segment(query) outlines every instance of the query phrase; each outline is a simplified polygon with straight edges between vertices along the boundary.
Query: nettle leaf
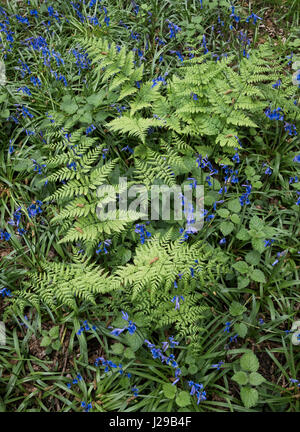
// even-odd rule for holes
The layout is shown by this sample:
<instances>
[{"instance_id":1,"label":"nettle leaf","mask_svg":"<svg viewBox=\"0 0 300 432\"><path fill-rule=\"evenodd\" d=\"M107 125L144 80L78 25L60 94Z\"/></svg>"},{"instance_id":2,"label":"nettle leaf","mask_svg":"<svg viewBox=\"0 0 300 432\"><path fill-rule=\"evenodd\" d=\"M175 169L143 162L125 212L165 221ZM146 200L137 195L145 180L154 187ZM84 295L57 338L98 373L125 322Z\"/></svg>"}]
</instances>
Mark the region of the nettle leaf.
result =
<instances>
[{"instance_id":1,"label":"nettle leaf","mask_svg":"<svg viewBox=\"0 0 300 432\"><path fill-rule=\"evenodd\" d=\"M57 351L61 348L61 344L59 340L54 340L56 341L52 342L51 346L53 350Z\"/></svg>"},{"instance_id":2,"label":"nettle leaf","mask_svg":"<svg viewBox=\"0 0 300 432\"><path fill-rule=\"evenodd\" d=\"M50 338L55 339L57 339L59 336L59 326L55 326L51 328L49 332L49 334Z\"/></svg>"},{"instance_id":3,"label":"nettle leaf","mask_svg":"<svg viewBox=\"0 0 300 432\"><path fill-rule=\"evenodd\" d=\"M264 283L266 282L266 279L264 273L260 270L256 269L252 271L251 271L249 275L250 275L251 279L257 282Z\"/></svg>"},{"instance_id":4,"label":"nettle leaf","mask_svg":"<svg viewBox=\"0 0 300 432\"><path fill-rule=\"evenodd\" d=\"M247 277L238 276L237 281L238 279L238 288L241 289L242 289L249 285L250 281L251 280Z\"/></svg>"},{"instance_id":5,"label":"nettle leaf","mask_svg":"<svg viewBox=\"0 0 300 432\"><path fill-rule=\"evenodd\" d=\"M126 341L134 352L138 350L142 345L144 341L143 342L143 338L136 333L135 333L131 335L127 332L125 336Z\"/></svg>"},{"instance_id":6,"label":"nettle leaf","mask_svg":"<svg viewBox=\"0 0 300 432\"><path fill-rule=\"evenodd\" d=\"M265 240L264 238L252 238L252 240L251 242L254 249L260 253L263 253L265 249L265 248L264 244Z\"/></svg>"},{"instance_id":7,"label":"nettle leaf","mask_svg":"<svg viewBox=\"0 0 300 432\"><path fill-rule=\"evenodd\" d=\"M74 99L69 95L65 95L62 99L62 103L60 105L61 110L62 110L69 114L73 114L78 110L78 106Z\"/></svg>"},{"instance_id":8,"label":"nettle leaf","mask_svg":"<svg viewBox=\"0 0 300 432\"><path fill-rule=\"evenodd\" d=\"M48 336L44 336L42 339L41 343L40 344L41 347L48 347L51 343L52 342L50 337Z\"/></svg>"},{"instance_id":9,"label":"nettle leaf","mask_svg":"<svg viewBox=\"0 0 300 432\"><path fill-rule=\"evenodd\" d=\"M246 254L245 259L250 265L258 265L259 261L260 263L261 254L256 250L252 250Z\"/></svg>"},{"instance_id":10,"label":"nettle leaf","mask_svg":"<svg viewBox=\"0 0 300 432\"><path fill-rule=\"evenodd\" d=\"M124 357L128 359L133 359L135 358L135 354L132 349L128 347L124 352Z\"/></svg>"},{"instance_id":11,"label":"nettle leaf","mask_svg":"<svg viewBox=\"0 0 300 432\"><path fill-rule=\"evenodd\" d=\"M249 380L248 378L248 374L242 371L238 371L240 372L235 373L232 378L235 381L240 385L245 385L247 384Z\"/></svg>"},{"instance_id":12,"label":"nettle leaf","mask_svg":"<svg viewBox=\"0 0 300 432\"><path fill-rule=\"evenodd\" d=\"M264 228L264 222L257 216L253 216L250 221L249 226L251 230L262 231Z\"/></svg>"},{"instance_id":13,"label":"nettle leaf","mask_svg":"<svg viewBox=\"0 0 300 432\"><path fill-rule=\"evenodd\" d=\"M239 336L243 338L244 337L247 335L248 328L247 327L244 323L239 323L234 325L234 330L238 335Z\"/></svg>"},{"instance_id":14,"label":"nettle leaf","mask_svg":"<svg viewBox=\"0 0 300 432\"><path fill-rule=\"evenodd\" d=\"M255 372L257 371L259 367L259 363L258 359L254 353L250 352L249 352L245 354L240 358L240 365L243 370L251 372Z\"/></svg>"},{"instance_id":15,"label":"nettle leaf","mask_svg":"<svg viewBox=\"0 0 300 432\"><path fill-rule=\"evenodd\" d=\"M111 348L113 353L117 355L119 355L123 353L124 349L124 345L120 343L114 343Z\"/></svg>"},{"instance_id":16,"label":"nettle leaf","mask_svg":"<svg viewBox=\"0 0 300 432\"><path fill-rule=\"evenodd\" d=\"M237 239L241 240L246 241L250 239L249 231L244 228L242 228L239 232L238 230L237 236L236 234Z\"/></svg>"},{"instance_id":17,"label":"nettle leaf","mask_svg":"<svg viewBox=\"0 0 300 432\"><path fill-rule=\"evenodd\" d=\"M163 389L164 396L169 399L174 399L176 394L177 388L170 383L164 383L162 387Z\"/></svg>"},{"instance_id":18,"label":"nettle leaf","mask_svg":"<svg viewBox=\"0 0 300 432\"><path fill-rule=\"evenodd\" d=\"M249 268L248 264L244 261L239 261L233 264L233 268L239 272L239 273L243 274L248 273L249 269Z\"/></svg>"},{"instance_id":19,"label":"nettle leaf","mask_svg":"<svg viewBox=\"0 0 300 432\"><path fill-rule=\"evenodd\" d=\"M250 384L256 386L261 384L266 381L264 377L259 373L255 372L252 372L249 377L249 380Z\"/></svg>"},{"instance_id":20,"label":"nettle leaf","mask_svg":"<svg viewBox=\"0 0 300 432\"><path fill-rule=\"evenodd\" d=\"M197 373L198 372L198 368L195 364L191 364L188 369L188 373L191 375L193 375Z\"/></svg>"},{"instance_id":21,"label":"nettle leaf","mask_svg":"<svg viewBox=\"0 0 300 432\"><path fill-rule=\"evenodd\" d=\"M191 401L190 394L186 391L181 391L177 397L176 398L176 404L180 407L185 407L189 405L190 405Z\"/></svg>"},{"instance_id":22,"label":"nettle leaf","mask_svg":"<svg viewBox=\"0 0 300 432\"><path fill-rule=\"evenodd\" d=\"M230 218L233 223L235 224L239 224L241 221L240 217L236 214L234 213Z\"/></svg>"},{"instance_id":23,"label":"nettle leaf","mask_svg":"<svg viewBox=\"0 0 300 432\"><path fill-rule=\"evenodd\" d=\"M258 394L257 390L250 387L242 387L241 390L240 395L243 403L246 408L250 408L256 405L258 401Z\"/></svg>"},{"instance_id":24,"label":"nettle leaf","mask_svg":"<svg viewBox=\"0 0 300 432\"><path fill-rule=\"evenodd\" d=\"M243 314L247 309L246 307L242 305L238 302L237 301L233 301L230 306L229 311L232 316L238 316Z\"/></svg>"},{"instance_id":25,"label":"nettle leaf","mask_svg":"<svg viewBox=\"0 0 300 432\"><path fill-rule=\"evenodd\" d=\"M229 212L227 209L219 209L218 211L217 209L217 214L221 217L225 219L228 217L230 213Z\"/></svg>"},{"instance_id":26,"label":"nettle leaf","mask_svg":"<svg viewBox=\"0 0 300 432\"><path fill-rule=\"evenodd\" d=\"M234 227L234 223L225 221L220 224L220 229L223 235L226 236L230 234L233 231Z\"/></svg>"},{"instance_id":27,"label":"nettle leaf","mask_svg":"<svg viewBox=\"0 0 300 432\"><path fill-rule=\"evenodd\" d=\"M239 213L241 210L241 205L239 199L236 199L229 201L227 204L228 209L232 212L237 213Z\"/></svg>"}]
</instances>

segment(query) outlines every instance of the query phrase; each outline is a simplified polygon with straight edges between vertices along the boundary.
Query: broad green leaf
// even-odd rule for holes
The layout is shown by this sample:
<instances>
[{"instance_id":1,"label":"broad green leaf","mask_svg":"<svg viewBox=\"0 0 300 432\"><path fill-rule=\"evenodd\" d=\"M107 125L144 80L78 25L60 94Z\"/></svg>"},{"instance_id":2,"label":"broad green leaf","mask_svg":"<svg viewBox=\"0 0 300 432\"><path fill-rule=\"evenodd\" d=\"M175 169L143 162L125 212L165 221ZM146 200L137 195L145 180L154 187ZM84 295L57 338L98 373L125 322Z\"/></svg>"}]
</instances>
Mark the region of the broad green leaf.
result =
<instances>
[{"instance_id":1,"label":"broad green leaf","mask_svg":"<svg viewBox=\"0 0 300 432\"><path fill-rule=\"evenodd\" d=\"M111 348L114 354L119 355L123 353L124 349L124 345L120 343L114 343Z\"/></svg>"},{"instance_id":2,"label":"broad green leaf","mask_svg":"<svg viewBox=\"0 0 300 432\"><path fill-rule=\"evenodd\" d=\"M191 401L190 394L186 391L181 391L176 398L176 404L180 407L185 407L189 405L190 405Z\"/></svg>"},{"instance_id":3,"label":"broad green leaf","mask_svg":"<svg viewBox=\"0 0 300 432\"><path fill-rule=\"evenodd\" d=\"M249 380L250 384L256 386L262 384L265 380L265 379L261 374L256 372L252 372L249 377Z\"/></svg>"},{"instance_id":4,"label":"broad green leaf","mask_svg":"<svg viewBox=\"0 0 300 432\"><path fill-rule=\"evenodd\" d=\"M235 224L239 224L241 221L240 217L236 214L234 214L236 213L232 214L230 218L233 223Z\"/></svg>"},{"instance_id":5,"label":"broad green leaf","mask_svg":"<svg viewBox=\"0 0 300 432\"><path fill-rule=\"evenodd\" d=\"M245 306L241 305L239 302L235 301L233 301L230 306L229 311L232 316L237 316L241 315L247 310Z\"/></svg>"},{"instance_id":6,"label":"broad green leaf","mask_svg":"<svg viewBox=\"0 0 300 432\"><path fill-rule=\"evenodd\" d=\"M163 392L165 397L169 399L173 399L175 396L177 390L176 386L174 386L170 383L164 383L162 387L163 387Z\"/></svg>"},{"instance_id":7,"label":"broad green leaf","mask_svg":"<svg viewBox=\"0 0 300 432\"><path fill-rule=\"evenodd\" d=\"M241 338L242 336L242 338L246 336L248 330L247 326L243 323L238 323L234 325L234 329L235 333L237 333Z\"/></svg>"},{"instance_id":8,"label":"broad green leaf","mask_svg":"<svg viewBox=\"0 0 300 432\"><path fill-rule=\"evenodd\" d=\"M59 336L59 326L55 326L51 328L49 332L49 334L50 338L55 339L57 339Z\"/></svg>"},{"instance_id":9,"label":"broad green leaf","mask_svg":"<svg viewBox=\"0 0 300 432\"><path fill-rule=\"evenodd\" d=\"M250 221L249 226L251 230L262 231L264 227L264 222L257 216L253 216Z\"/></svg>"},{"instance_id":10,"label":"broad green leaf","mask_svg":"<svg viewBox=\"0 0 300 432\"><path fill-rule=\"evenodd\" d=\"M225 221L220 224L220 229L224 236L226 236L230 234L233 231L234 227L234 223Z\"/></svg>"},{"instance_id":11,"label":"broad green leaf","mask_svg":"<svg viewBox=\"0 0 300 432\"><path fill-rule=\"evenodd\" d=\"M218 211L217 209L217 214L221 217L225 219L228 217L230 213L229 212L227 209L219 209Z\"/></svg>"},{"instance_id":12,"label":"broad green leaf","mask_svg":"<svg viewBox=\"0 0 300 432\"><path fill-rule=\"evenodd\" d=\"M246 353L240 358L240 365L243 370L251 372L255 372L257 371L259 367L259 363L258 359L254 353L250 352Z\"/></svg>"},{"instance_id":13,"label":"broad green leaf","mask_svg":"<svg viewBox=\"0 0 300 432\"><path fill-rule=\"evenodd\" d=\"M244 274L248 272L249 271L249 267L248 264L244 261L239 261L233 264L233 268L239 272L239 273Z\"/></svg>"},{"instance_id":14,"label":"broad green leaf","mask_svg":"<svg viewBox=\"0 0 300 432\"><path fill-rule=\"evenodd\" d=\"M133 359L135 358L135 354L132 349L128 347L124 352L124 357L128 359Z\"/></svg>"},{"instance_id":15,"label":"broad green leaf","mask_svg":"<svg viewBox=\"0 0 300 432\"><path fill-rule=\"evenodd\" d=\"M42 339L42 340L40 344L41 347L46 347L50 345L51 343L51 338L48 336L44 336Z\"/></svg>"},{"instance_id":16,"label":"broad green leaf","mask_svg":"<svg viewBox=\"0 0 300 432\"><path fill-rule=\"evenodd\" d=\"M254 265L254 266L258 265L258 264L260 260L261 256L259 252L255 250L252 250L246 254L245 259L250 265Z\"/></svg>"},{"instance_id":17,"label":"broad green leaf","mask_svg":"<svg viewBox=\"0 0 300 432\"><path fill-rule=\"evenodd\" d=\"M240 393L241 398L243 403L246 408L250 408L256 405L258 401L258 394L257 390L249 387L242 387Z\"/></svg>"},{"instance_id":18,"label":"broad green leaf","mask_svg":"<svg viewBox=\"0 0 300 432\"><path fill-rule=\"evenodd\" d=\"M241 228L240 232L239 230L236 236L238 240L246 241L250 239L250 236L248 232L245 228Z\"/></svg>"},{"instance_id":19,"label":"broad green leaf","mask_svg":"<svg viewBox=\"0 0 300 432\"><path fill-rule=\"evenodd\" d=\"M61 344L59 340L54 340L56 341L52 342L51 346L53 350L57 351L61 348Z\"/></svg>"},{"instance_id":20,"label":"broad green leaf","mask_svg":"<svg viewBox=\"0 0 300 432\"><path fill-rule=\"evenodd\" d=\"M237 213L239 213L241 210L241 205L239 199L236 199L229 201L227 204L228 209L232 212Z\"/></svg>"},{"instance_id":21,"label":"broad green leaf","mask_svg":"<svg viewBox=\"0 0 300 432\"><path fill-rule=\"evenodd\" d=\"M249 277L250 276L252 280L257 281L255 282L265 283L266 281L264 274L261 270L255 269L249 273Z\"/></svg>"},{"instance_id":22,"label":"broad green leaf","mask_svg":"<svg viewBox=\"0 0 300 432\"><path fill-rule=\"evenodd\" d=\"M238 276L237 281L238 279L238 288L241 289L242 289L249 285L250 281L251 280L247 277Z\"/></svg>"},{"instance_id":23,"label":"broad green leaf","mask_svg":"<svg viewBox=\"0 0 300 432\"><path fill-rule=\"evenodd\" d=\"M264 238L252 238L252 240L251 242L254 249L260 253L263 253L265 249L265 248L264 244L265 240Z\"/></svg>"},{"instance_id":24,"label":"broad green leaf","mask_svg":"<svg viewBox=\"0 0 300 432\"><path fill-rule=\"evenodd\" d=\"M240 385L246 385L248 382L248 374L242 371L238 371L240 372L235 373L232 378L235 381Z\"/></svg>"}]
</instances>

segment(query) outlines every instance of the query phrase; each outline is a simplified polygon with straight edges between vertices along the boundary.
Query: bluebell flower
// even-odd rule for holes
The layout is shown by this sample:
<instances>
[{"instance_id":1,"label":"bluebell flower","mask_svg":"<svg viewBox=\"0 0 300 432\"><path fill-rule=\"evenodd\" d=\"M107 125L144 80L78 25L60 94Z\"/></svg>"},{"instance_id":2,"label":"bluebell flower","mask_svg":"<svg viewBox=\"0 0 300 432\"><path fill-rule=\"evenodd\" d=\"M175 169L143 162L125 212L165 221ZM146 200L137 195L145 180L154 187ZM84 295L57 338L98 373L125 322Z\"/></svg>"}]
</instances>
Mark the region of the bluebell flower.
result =
<instances>
[{"instance_id":1,"label":"bluebell flower","mask_svg":"<svg viewBox=\"0 0 300 432\"><path fill-rule=\"evenodd\" d=\"M280 79L276 82L276 83L271 86L275 89L277 89L281 86L282 82Z\"/></svg>"},{"instance_id":2,"label":"bluebell flower","mask_svg":"<svg viewBox=\"0 0 300 432\"><path fill-rule=\"evenodd\" d=\"M231 322L227 322L226 321L225 326L224 332L225 332L229 333L231 328Z\"/></svg>"},{"instance_id":3,"label":"bluebell flower","mask_svg":"<svg viewBox=\"0 0 300 432\"><path fill-rule=\"evenodd\" d=\"M285 121L284 127L285 131L287 131L290 136L297 136L297 130L295 125L294 124L290 124L286 122Z\"/></svg>"},{"instance_id":4,"label":"bluebell flower","mask_svg":"<svg viewBox=\"0 0 300 432\"><path fill-rule=\"evenodd\" d=\"M221 370L220 369L224 363L224 361L220 361L216 364L211 365L212 368L216 368L217 370Z\"/></svg>"},{"instance_id":5,"label":"bluebell flower","mask_svg":"<svg viewBox=\"0 0 300 432\"><path fill-rule=\"evenodd\" d=\"M268 175L272 175L272 169L269 167L267 167L265 171L265 174ZM263 166L266 166L266 164L263 164Z\"/></svg>"},{"instance_id":6,"label":"bluebell flower","mask_svg":"<svg viewBox=\"0 0 300 432\"><path fill-rule=\"evenodd\" d=\"M284 119L284 114L281 108L280 107L278 108L273 110L272 112L270 108L268 108L266 109L265 114L270 120L274 120L276 121L278 120L283 121Z\"/></svg>"},{"instance_id":7,"label":"bluebell flower","mask_svg":"<svg viewBox=\"0 0 300 432\"><path fill-rule=\"evenodd\" d=\"M12 297L11 291L10 290L6 288L2 288L1 290L0 288L0 294L3 298L7 296L8 297Z\"/></svg>"},{"instance_id":8,"label":"bluebell flower","mask_svg":"<svg viewBox=\"0 0 300 432\"><path fill-rule=\"evenodd\" d=\"M87 404L86 402L82 401L81 403L81 407L84 408L84 412L89 412L92 408L92 404L90 403Z\"/></svg>"},{"instance_id":9,"label":"bluebell flower","mask_svg":"<svg viewBox=\"0 0 300 432\"><path fill-rule=\"evenodd\" d=\"M36 202L30 205L27 209L29 217L31 218L37 215L42 213L42 208L41 208L43 204L40 200L36 200Z\"/></svg>"},{"instance_id":10,"label":"bluebell flower","mask_svg":"<svg viewBox=\"0 0 300 432\"><path fill-rule=\"evenodd\" d=\"M179 310L180 308L180 300L184 301L184 297L182 296L174 296L172 300L171 301L173 304L175 301L175 310Z\"/></svg>"},{"instance_id":11,"label":"bluebell flower","mask_svg":"<svg viewBox=\"0 0 300 432\"><path fill-rule=\"evenodd\" d=\"M219 241L219 245L220 244L223 245L221 244L226 244L226 238L225 237L223 238Z\"/></svg>"},{"instance_id":12,"label":"bluebell flower","mask_svg":"<svg viewBox=\"0 0 300 432\"><path fill-rule=\"evenodd\" d=\"M140 235L140 240L141 244L144 244L146 239L146 237L151 237L151 233L146 230L146 225L144 224L136 224L135 227L135 232Z\"/></svg>"},{"instance_id":13,"label":"bluebell flower","mask_svg":"<svg viewBox=\"0 0 300 432\"><path fill-rule=\"evenodd\" d=\"M170 31L170 39L175 38L177 33L181 31L181 28L167 19L166 22L168 22L168 27Z\"/></svg>"},{"instance_id":14,"label":"bluebell flower","mask_svg":"<svg viewBox=\"0 0 300 432\"><path fill-rule=\"evenodd\" d=\"M236 15L235 12L235 8L236 7L232 6L232 12L230 16L231 17L238 23L240 20L240 16Z\"/></svg>"},{"instance_id":15,"label":"bluebell flower","mask_svg":"<svg viewBox=\"0 0 300 432\"><path fill-rule=\"evenodd\" d=\"M188 381L188 384L191 389L190 394L192 395L196 395L197 397L197 404L198 404L202 401L207 399L206 396L206 391L205 393L203 384L197 384L192 381Z\"/></svg>"},{"instance_id":16,"label":"bluebell flower","mask_svg":"<svg viewBox=\"0 0 300 432\"><path fill-rule=\"evenodd\" d=\"M298 155L296 155L293 160L295 162L300 163L300 154Z\"/></svg>"},{"instance_id":17,"label":"bluebell flower","mask_svg":"<svg viewBox=\"0 0 300 432\"><path fill-rule=\"evenodd\" d=\"M132 390L135 397L139 396L138 395L139 389L135 386L130 390Z\"/></svg>"},{"instance_id":18,"label":"bluebell flower","mask_svg":"<svg viewBox=\"0 0 300 432\"><path fill-rule=\"evenodd\" d=\"M251 13L251 15L247 17L246 22L248 23L251 19L253 20L253 24L256 24L257 20L262 20L262 18L253 13Z\"/></svg>"}]
</instances>

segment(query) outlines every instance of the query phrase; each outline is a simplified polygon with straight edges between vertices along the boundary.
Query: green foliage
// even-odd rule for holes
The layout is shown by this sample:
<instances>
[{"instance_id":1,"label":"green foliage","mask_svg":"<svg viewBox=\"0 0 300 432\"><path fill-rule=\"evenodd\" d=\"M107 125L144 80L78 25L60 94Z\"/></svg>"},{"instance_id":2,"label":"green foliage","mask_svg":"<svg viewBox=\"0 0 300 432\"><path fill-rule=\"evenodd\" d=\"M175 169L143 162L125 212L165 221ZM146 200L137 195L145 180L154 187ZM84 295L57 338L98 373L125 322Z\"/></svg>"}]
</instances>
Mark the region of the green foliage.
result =
<instances>
[{"instance_id":1,"label":"green foliage","mask_svg":"<svg viewBox=\"0 0 300 432\"><path fill-rule=\"evenodd\" d=\"M240 359L240 366L241 370L235 373L232 379L238 383L241 386L240 395L243 403L246 408L250 408L254 406L258 403L259 395L257 389L249 386L249 384L256 387L262 384L266 379L259 373L257 371L259 367L259 362L255 354L251 350L243 355Z\"/></svg>"}]
</instances>

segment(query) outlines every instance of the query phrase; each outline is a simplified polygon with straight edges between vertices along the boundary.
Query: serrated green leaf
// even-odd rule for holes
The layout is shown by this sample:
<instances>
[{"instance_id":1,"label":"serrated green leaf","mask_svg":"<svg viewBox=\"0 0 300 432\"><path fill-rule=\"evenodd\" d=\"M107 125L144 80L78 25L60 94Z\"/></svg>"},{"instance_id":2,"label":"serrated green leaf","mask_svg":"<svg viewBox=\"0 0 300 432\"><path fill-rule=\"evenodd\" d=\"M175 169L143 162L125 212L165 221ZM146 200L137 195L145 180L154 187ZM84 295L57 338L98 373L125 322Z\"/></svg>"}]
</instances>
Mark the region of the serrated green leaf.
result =
<instances>
[{"instance_id":1,"label":"serrated green leaf","mask_svg":"<svg viewBox=\"0 0 300 432\"><path fill-rule=\"evenodd\" d=\"M259 252L255 250L252 250L246 254L245 259L250 265L258 265L258 264L260 261L261 256Z\"/></svg>"},{"instance_id":2,"label":"serrated green leaf","mask_svg":"<svg viewBox=\"0 0 300 432\"><path fill-rule=\"evenodd\" d=\"M243 323L238 323L234 325L234 330L238 335L239 336L243 338L244 337L247 335L247 330L248 332L247 326Z\"/></svg>"},{"instance_id":3,"label":"serrated green leaf","mask_svg":"<svg viewBox=\"0 0 300 432\"><path fill-rule=\"evenodd\" d=\"M120 343L114 343L111 348L114 354L119 355L123 353L124 349L124 345Z\"/></svg>"},{"instance_id":4,"label":"serrated green leaf","mask_svg":"<svg viewBox=\"0 0 300 432\"><path fill-rule=\"evenodd\" d=\"M265 380L265 379L260 373L256 372L252 372L249 377L249 380L250 384L256 386L262 384Z\"/></svg>"},{"instance_id":5,"label":"serrated green leaf","mask_svg":"<svg viewBox=\"0 0 300 432\"><path fill-rule=\"evenodd\" d=\"M241 390L240 395L243 403L246 408L250 408L256 405L258 401L258 394L257 390L249 387L242 387Z\"/></svg>"},{"instance_id":6,"label":"serrated green leaf","mask_svg":"<svg viewBox=\"0 0 300 432\"><path fill-rule=\"evenodd\" d=\"M51 328L49 332L49 337L53 339L57 339L59 336L59 326L55 326Z\"/></svg>"},{"instance_id":7,"label":"serrated green leaf","mask_svg":"<svg viewBox=\"0 0 300 432\"><path fill-rule=\"evenodd\" d=\"M227 209L219 209L218 211L217 209L217 214L221 217L225 219L228 217L230 213L229 212Z\"/></svg>"},{"instance_id":8,"label":"serrated green leaf","mask_svg":"<svg viewBox=\"0 0 300 432\"><path fill-rule=\"evenodd\" d=\"M248 264L244 261L239 261L233 264L233 268L239 272L239 273L243 274L248 273L249 269L249 268Z\"/></svg>"},{"instance_id":9,"label":"serrated green leaf","mask_svg":"<svg viewBox=\"0 0 300 432\"><path fill-rule=\"evenodd\" d=\"M239 230L236 236L238 240L246 241L250 239L250 236L248 232L245 228L241 228L240 232Z\"/></svg>"},{"instance_id":10,"label":"serrated green leaf","mask_svg":"<svg viewBox=\"0 0 300 432\"><path fill-rule=\"evenodd\" d=\"M241 289L242 289L249 285L250 281L251 280L247 277L238 276L237 281L238 279L238 288Z\"/></svg>"},{"instance_id":11,"label":"serrated green leaf","mask_svg":"<svg viewBox=\"0 0 300 432\"><path fill-rule=\"evenodd\" d=\"M234 214L236 213L232 214L230 218L233 223L235 224L239 224L241 221L240 217L236 214Z\"/></svg>"},{"instance_id":12,"label":"serrated green leaf","mask_svg":"<svg viewBox=\"0 0 300 432\"><path fill-rule=\"evenodd\" d=\"M220 224L220 229L223 235L226 236L230 234L233 231L234 227L234 223L225 221Z\"/></svg>"},{"instance_id":13,"label":"serrated green leaf","mask_svg":"<svg viewBox=\"0 0 300 432\"><path fill-rule=\"evenodd\" d=\"M42 340L40 344L41 347L46 347L50 345L51 343L51 338L48 336L44 336L42 339Z\"/></svg>"},{"instance_id":14,"label":"serrated green leaf","mask_svg":"<svg viewBox=\"0 0 300 432\"><path fill-rule=\"evenodd\" d=\"M255 269L249 274L252 280L257 281L255 282L265 283L266 281L264 274L261 270Z\"/></svg>"},{"instance_id":15,"label":"serrated green leaf","mask_svg":"<svg viewBox=\"0 0 300 432\"><path fill-rule=\"evenodd\" d=\"M259 363L258 359L254 353L250 352L246 353L240 358L240 363L241 369L247 371L251 372L255 372L257 371L259 367Z\"/></svg>"},{"instance_id":16,"label":"serrated green leaf","mask_svg":"<svg viewBox=\"0 0 300 432\"><path fill-rule=\"evenodd\" d=\"M191 401L190 394L186 391L181 391L176 398L176 404L180 407L185 407L189 405L190 405Z\"/></svg>"},{"instance_id":17,"label":"serrated green leaf","mask_svg":"<svg viewBox=\"0 0 300 432\"><path fill-rule=\"evenodd\" d=\"M176 394L177 388L170 383L164 383L162 387L163 387L163 392L165 397L169 399L174 399Z\"/></svg>"},{"instance_id":18,"label":"serrated green leaf","mask_svg":"<svg viewBox=\"0 0 300 432\"><path fill-rule=\"evenodd\" d=\"M249 380L248 378L248 374L242 371L239 371L233 375L232 379L240 385L245 385L247 384Z\"/></svg>"},{"instance_id":19,"label":"serrated green leaf","mask_svg":"<svg viewBox=\"0 0 300 432\"><path fill-rule=\"evenodd\" d=\"M254 249L260 253L263 253L265 249L264 242L265 242L264 238L252 238L251 242Z\"/></svg>"},{"instance_id":20,"label":"serrated green leaf","mask_svg":"<svg viewBox=\"0 0 300 432\"><path fill-rule=\"evenodd\" d=\"M228 209L232 212L237 213L239 213L241 210L241 205L239 199L236 199L229 201L227 204Z\"/></svg>"},{"instance_id":21,"label":"serrated green leaf","mask_svg":"<svg viewBox=\"0 0 300 432\"><path fill-rule=\"evenodd\" d=\"M241 315L247 310L245 306L241 305L239 302L235 301L233 301L230 306L229 311L232 316L237 316Z\"/></svg>"}]
</instances>

